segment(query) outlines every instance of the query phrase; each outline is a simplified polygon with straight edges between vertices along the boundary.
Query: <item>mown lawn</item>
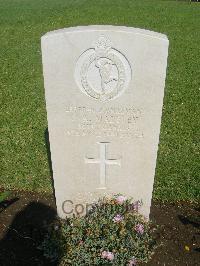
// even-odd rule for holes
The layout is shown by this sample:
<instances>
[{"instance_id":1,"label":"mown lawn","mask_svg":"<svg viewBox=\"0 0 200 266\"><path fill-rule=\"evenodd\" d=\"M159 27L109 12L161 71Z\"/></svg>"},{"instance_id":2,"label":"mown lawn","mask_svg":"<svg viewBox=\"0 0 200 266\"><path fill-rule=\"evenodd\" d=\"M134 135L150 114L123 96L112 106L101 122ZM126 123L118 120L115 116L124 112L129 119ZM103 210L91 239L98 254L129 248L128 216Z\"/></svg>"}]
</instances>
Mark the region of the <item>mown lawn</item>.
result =
<instances>
[{"instance_id":1,"label":"mown lawn","mask_svg":"<svg viewBox=\"0 0 200 266\"><path fill-rule=\"evenodd\" d=\"M168 67L160 142L154 193L154 198L162 200L187 200L192 201L200 199L200 171L197 166L200 162L199 155L200 117L200 3L190 3L186 1L124 0L0 0L0 85L2 97L1 108L2 125L1 136L2 143L1 147L1 172L0 183L2 187L11 189L43 191L51 192L52 190L45 139L45 131L47 127L41 60L40 39L43 34L49 31L60 28L79 25L102 24L123 25L148 29L167 34L170 43Z\"/></svg>"}]
</instances>

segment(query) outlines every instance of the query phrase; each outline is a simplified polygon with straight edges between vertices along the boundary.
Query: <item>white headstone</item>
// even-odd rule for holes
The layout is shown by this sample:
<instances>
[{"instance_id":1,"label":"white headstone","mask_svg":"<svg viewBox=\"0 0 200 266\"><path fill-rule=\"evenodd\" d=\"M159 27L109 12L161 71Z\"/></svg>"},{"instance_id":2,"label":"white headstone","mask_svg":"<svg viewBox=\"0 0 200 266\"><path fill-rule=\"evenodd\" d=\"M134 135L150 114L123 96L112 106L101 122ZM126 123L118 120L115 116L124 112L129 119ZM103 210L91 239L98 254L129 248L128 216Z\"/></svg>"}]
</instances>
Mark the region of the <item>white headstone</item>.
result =
<instances>
[{"instance_id":1,"label":"white headstone","mask_svg":"<svg viewBox=\"0 0 200 266\"><path fill-rule=\"evenodd\" d=\"M168 51L168 40L165 35L151 31L127 27L109 26L84 26L82 27L68 28L47 33L42 38L42 53L48 123L56 200L58 215L63 218L70 213L82 212L86 205L105 195L111 195L120 193L136 200L143 200L143 206L141 211L144 215L149 216L155 171L163 101Z\"/></svg>"}]
</instances>

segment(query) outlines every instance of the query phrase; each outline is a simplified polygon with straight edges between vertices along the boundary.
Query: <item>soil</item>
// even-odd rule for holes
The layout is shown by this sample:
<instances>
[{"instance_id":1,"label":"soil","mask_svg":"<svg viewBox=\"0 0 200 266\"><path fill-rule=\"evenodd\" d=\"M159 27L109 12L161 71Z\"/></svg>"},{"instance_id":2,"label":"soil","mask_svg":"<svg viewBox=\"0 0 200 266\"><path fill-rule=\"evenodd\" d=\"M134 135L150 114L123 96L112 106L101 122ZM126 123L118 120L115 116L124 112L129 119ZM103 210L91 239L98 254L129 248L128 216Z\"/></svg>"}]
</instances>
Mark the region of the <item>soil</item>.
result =
<instances>
[{"instance_id":1,"label":"soil","mask_svg":"<svg viewBox=\"0 0 200 266\"><path fill-rule=\"evenodd\" d=\"M39 242L40 244L46 231L47 226L56 219L56 209L53 197L48 195L23 192L12 192L9 199L0 203L0 266L17 265L23 266L27 265L31 266L34 265L38 266L43 265L53 266L56 265L46 259L38 248ZM193 266L200 265L200 207L190 203L163 204L158 202L153 202L151 210L151 220L161 226L156 236L158 243L162 243L156 250L152 258L148 263L142 265L151 266L159 265L166 266Z\"/></svg>"}]
</instances>

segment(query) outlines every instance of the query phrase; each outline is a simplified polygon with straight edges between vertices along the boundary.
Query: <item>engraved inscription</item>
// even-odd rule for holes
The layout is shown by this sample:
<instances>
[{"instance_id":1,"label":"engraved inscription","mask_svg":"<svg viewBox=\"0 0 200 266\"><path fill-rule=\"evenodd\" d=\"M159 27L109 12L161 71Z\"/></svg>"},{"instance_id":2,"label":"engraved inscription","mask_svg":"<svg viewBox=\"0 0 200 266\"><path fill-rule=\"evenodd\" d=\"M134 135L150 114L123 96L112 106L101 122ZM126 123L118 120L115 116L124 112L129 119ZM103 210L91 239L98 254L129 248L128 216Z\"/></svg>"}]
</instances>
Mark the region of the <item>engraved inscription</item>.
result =
<instances>
[{"instance_id":1,"label":"engraved inscription","mask_svg":"<svg viewBox=\"0 0 200 266\"><path fill-rule=\"evenodd\" d=\"M128 61L123 54L113 48L112 49L112 44L109 39L102 35L94 45L94 47L87 50L80 56L77 62L75 70L75 79L81 91L94 99L101 101L105 101L113 99L121 95L128 86L131 79L131 69L130 65Z\"/></svg>"},{"instance_id":2,"label":"engraved inscription","mask_svg":"<svg viewBox=\"0 0 200 266\"><path fill-rule=\"evenodd\" d=\"M68 106L66 109L67 121L71 120L67 128L66 132L68 136L92 136L112 137L125 138L129 137L134 138L143 138L143 135L140 124L141 124L141 117L142 115L141 110L133 107L126 107L118 108L120 107L103 108L98 110L98 111L93 108L90 108L82 106L78 107L72 106Z\"/></svg>"},{"instance_id":3,"label":"engraved inscription","mask_svg":"<svg viewBox=\"0 0 200 266\"><path fill-rule=\"evenodd\" d=\"M94 164L99 164L100 166L100 187L97 188L99 189L106 189L106 166L109 165L116 165L121 166L121 158L117 159L107 159L107 144L108 146L109 142L98 142L98 143L100 146L100 155L99 159L91 158L86 157L85 159L85 163Z\"/></svg>"}]
</instances>

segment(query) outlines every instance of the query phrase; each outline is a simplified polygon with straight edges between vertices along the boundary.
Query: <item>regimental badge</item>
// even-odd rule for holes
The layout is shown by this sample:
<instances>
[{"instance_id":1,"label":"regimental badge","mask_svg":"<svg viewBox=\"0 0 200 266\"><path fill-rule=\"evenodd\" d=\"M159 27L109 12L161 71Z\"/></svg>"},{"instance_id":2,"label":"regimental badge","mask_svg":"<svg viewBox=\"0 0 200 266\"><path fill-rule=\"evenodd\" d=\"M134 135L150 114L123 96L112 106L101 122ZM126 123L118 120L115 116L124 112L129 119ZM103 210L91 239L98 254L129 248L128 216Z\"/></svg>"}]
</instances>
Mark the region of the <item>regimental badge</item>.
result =
<instances>
[{"instance_id":1,"label":"regimental badge","mask_svg":"<svg viewBox=\"0 0 200 266\"><path fill-rule=\"evenodd\" d=\"M75 70L75 78L78 86L82 92L95 99L102 102L114 99L119 96L125 91L128 86L130 82L132 73L130 64L126 58L123 54L112 47L112 43L109 39L102 35L101 35L98 40L94 45L94 48L91 48L82 53L77 62Z\"/></svg>"}]
</instances>

